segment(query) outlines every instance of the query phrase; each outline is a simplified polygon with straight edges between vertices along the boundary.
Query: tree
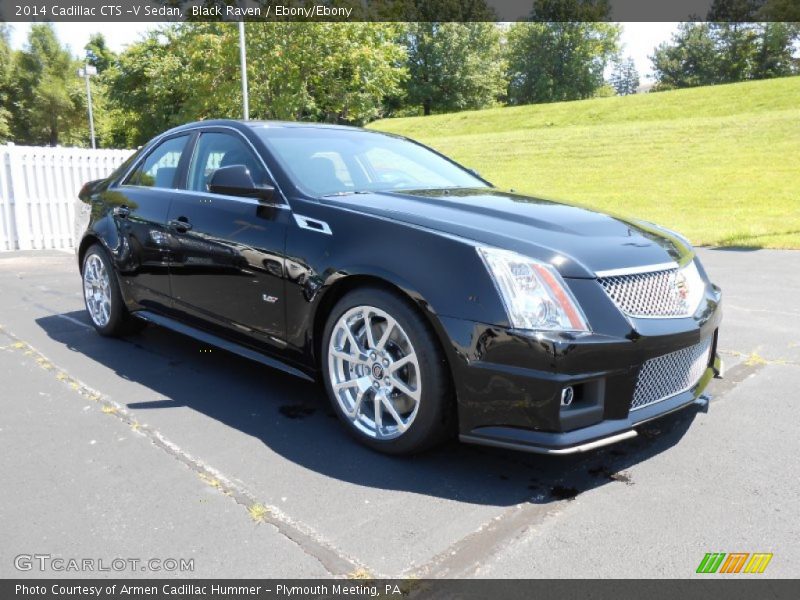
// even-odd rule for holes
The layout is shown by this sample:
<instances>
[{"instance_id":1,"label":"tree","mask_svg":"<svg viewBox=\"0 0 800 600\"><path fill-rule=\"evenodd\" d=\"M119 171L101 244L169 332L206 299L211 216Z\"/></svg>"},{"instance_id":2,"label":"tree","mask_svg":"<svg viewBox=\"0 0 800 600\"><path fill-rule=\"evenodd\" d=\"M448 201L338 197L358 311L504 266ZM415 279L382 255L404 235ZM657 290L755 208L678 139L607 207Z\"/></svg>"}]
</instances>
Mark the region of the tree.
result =
<instances>
[{"instance_id":1,"label":"tree","mask_svg":"<svg viewBox=\"0 0 800 600\"><path fill-rule=\"evenodd\" d=\"M452 23L423 22L409 24L406 36L409 76L407 87L408 101L411 105L421 106L424 114L483 108L495 103L505 90L505 63L502 57L498 27L493 23Z\"/></svg>"},{"instance_id":2,"label":"tree","mask_svg":"<svg viewBox=\"0 0 800 600\"><path fill-rule=\"evenodd\" d=\"M795 0L713 0L705 20L712 22L774 22L791 23L796 24L800 23L800 4Z\"/></svg>"},{"instance_id":3,"label":"tree","mask_svg":"<svg viewBox=\"0 0 800 600\"><path fill-rule=\"evenodd\" d=\"M574 100L592 97L597 89L604 85L604 70L609 61L618 55L620 26L612 23L559 21L555 22L518 22L510 27L507 39L507 54L509 78L508 98L510 104L522 104Z\"/></svg>"},{"instance_id":4,"label":"tree","mask_svg":"<svg viewBox=\"0 0 800 600\"><path fill-rule=\"evenodd\" d=\"M390 23L315 23L317 39L315 47L323 51L323 58L310 56L311 86L311 95L314 99L313 109L308 115L322 121L363 124L383 116L383 101L386 96L400 94L408 74L404 63L406 58L404 48L395 41L402 26Z\"/></svg>"},{"instance_id":5,"label":"tree","mask_svg":"<svg viewBox=\"0 0 800 600\"><path fill-rule=\"evenodd\" d=\"M731 22L716 22L712 23L683 23L670 41L658 46L651 57L657 81L656 90L717 84L790 75L797 72L797 67L793 54L793 41L797 34L797 24L777 22L755 23ZM737 5L717 6L718 11L735 9Z\"/></svg>"},{"instance_id":6,"label":"tree","mask_svg":"<svg viewBox=\"0 0 800 600\"><path fill-rule=\"evenodd\" d=\"M789 23L785 22L769 22L762 25L758 47L754 55L752 77L758 79L762 79L786 76L800 73L800 66L794 52L796 40L800 37L800 22Z\"/></svg>"},{"instance_id":7,"label":"tree","mask_svg":"<svg viewBox=\"0 0 800 600\"><path fill-rule=\"evenodd\" d=\"M8 140L11 135L11 123L10 101L12 77L12 53L10 48L8 27L0 22L0 143Z\"/></svg>"},{"instance_id":8,"label":"tree","mask_svg":"<svg viewBox=\"0 0 800 600\"><path fill-rule=\"evenodd\" d=\"M158 133L181 123L181 110L188 97L186 81L187 73L176 52L178 33L175 27L166 27L148 32L145 39L130 46L119 56L118 61L102 75L107 91L109 105L114 106L109 134L111 144L118 147L127 147L140 145ZM198 94L211 95L212 90L198 90Z\"/></svg>"},{"instance_id":9,"label":"tree","mask_svg":"<svg viewBox=\"0 0 800 600\"><path fill-rule=\"evenodd\" d=\"M85 54L84 62L95 67L98 75L89 79L92 90L92 95L95 135L97 143L99 147L115 146L115 124L121 112L110 102L108 96L109 70L117 64L118 56L108 47L105 37L102 33L96 33L91 35L88 43L84 46ZM121 144L127 147L129 144Z\"/></svg>"},{"instance_id":10,"label":"tree","mask_svg":"<svg viewBox=\"0 0 800 600\"><path fill-rule=\"evenodd\" d=\"M270 23L248 23L246 31L250 106L250 117L260 119L302 119L361 124L382 115L383 96L400 93L405 76L404 50L397 42L400 25L389 23L274 22ZM237 25L230 23L182 23L152 32L143 40L127 48L104 76L110 104L115 107L111 134L116 145L140 144L159 132L186 121L213 118L242 118L242 106Z\"/></svg>"},{"instance_id":11,"label":"tree","mask_svg":"<svg viewBox=\"0 0 800 600\"><path fill-rule=\"evenodd\" d=\"M116 55L112 50L108 48L104 35L101 33L95 33L90 36L89 42L85 45L86 57L88 63L96 68L100 75L116 62Z\"/></svg>"},{"instance_id":12,"label":"tree","mask_svg":"<svg viewBox=\"0 0 800 600\"><path fill-rule=\"evenodd\" d=\"M249 66L248 75L251 81L251 104L260 118L284 118L362 124L383 115L383 97L399 93L407 73L403 65L405 55L403 49L396 41L400 25L388 23L309 23L296 22L268 24L248 30L248 56L256 56Z\"/></svg>"},{"instance_id":13,"label":"tree","mask_svg":"<svg viewBox=\"0 0 800 600\"><path fill-rule=\"evenodd\" d=\"M613 69L610 78L610 82L618 95L624 96L636 93L640 83L639 74L631 57L628 57L622 60L617 59L613 63Z\"/></svg>"},{"instance_id":14,"label":"tree","mask_svg":"<svg viewBox=\"0 0 800 600\"><path fill-rule=\"evenodd\" d=\"M530 16L530 21L549 22L588 22L609 20L611 11L610 0L534 0Z\"/></svg>"},{"instance_id":15,"label":"tree","mask_svg":"<svg viewBox=\"0 0 800 600\"><path fill-rule=\"evenodd\" d=\"M718 57L710 25L706 23L681 23L671 42L664 42L657 47L651 57L656 80L655 90L711 85L719 82Z\"/></svg>"},{"instance_id":16,"label":"tree","mask_svg":"<svg viewBox=\"0 0 800 600\"><path fill-rule=\"evenodd\" d=\"M757 51L758 37L757 25L749 23L730 22L711 23L710 29L715 45L717 55L716 60L719 80L723 82L732 82L741 81L751 78L754 70L753 62Z\"/></svg>"},{"instance_id":17,"label":"tree","mask_svg":"<svg viewBox=\"0 0 800 600\"><path fill-rule=\"evenodd\" d=\"M705 19L710 22L737 22L741 23L754 20L755 16L765 3L765 0L713 0L712 4Z\"/></svg>"},{"instance_id":18,"label":"tree","mask_svg":"<svg viewBox=\"0 0 800 600\"><path fill-rule=\"evenodd\" d=\"M13 129L15 141L37 145L48 144L54 146L60 143L85 143L87 135L85 119L85 93L76 75L77 64L72 58L68 50L61 46L51 24L35 24L31 27L25 48L15 54L14 66Z\"/></svg>"},{"instance_id":19,"label":"tree","mask_svg":"<svg viewBox=\"0 0 800 600\"><path fill-rule=\"evenodd\" d=\"M795 37L800 33L797 27L800 23L800 4L795 0L767 0L760 9L758 15L759 17L772 22L781 22L785 24L791 23L795 25Z\"/></svg>"},{"instance_id":20,"label":"tree","mask_svg":"<svg viewBox=\"0 0 800 600\"><path fill-rule=\"evenodd\" d=\"M420 23L425 22L497 22L497 13L488 5L487 0L391 0L383 2L373 0L370 5L376 5L376 13L382 21L396 21Z\"/></svg>"}]
</instances>

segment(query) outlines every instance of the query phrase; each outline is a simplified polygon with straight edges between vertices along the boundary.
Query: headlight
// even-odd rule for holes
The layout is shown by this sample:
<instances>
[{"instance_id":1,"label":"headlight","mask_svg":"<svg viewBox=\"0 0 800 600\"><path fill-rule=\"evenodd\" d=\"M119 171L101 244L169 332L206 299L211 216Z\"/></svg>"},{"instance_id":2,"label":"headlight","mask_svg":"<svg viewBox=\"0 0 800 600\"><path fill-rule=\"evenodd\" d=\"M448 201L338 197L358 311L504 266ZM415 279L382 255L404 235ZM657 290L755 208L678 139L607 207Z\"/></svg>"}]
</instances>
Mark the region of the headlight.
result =
<instances>
[{"instance_id":1,"label":"headlight","mask_svg":"<svg viewBox=\"0 0 800 600\"><path fill-rule=\"evenodd\" d=\"M515 328L531 330L564 331L589 331L586 318L558 272L550 265L510 251L487 247L478 247L477 249L495 283L505 307L511 325Z\"/></svg>"},{"instance_id":2,"label":"headlight","mask_svg":"<svg viewBox=\"0 0 800 600\"><path fill-rule=\"evenodd\" d=\"M688 315L693 315L697 309L705 293L705 289L706 285L697 268L696 264L694 260L678 271L675 276L675 288L677 291L683 314Z\"/></svg>"}]
</instances>

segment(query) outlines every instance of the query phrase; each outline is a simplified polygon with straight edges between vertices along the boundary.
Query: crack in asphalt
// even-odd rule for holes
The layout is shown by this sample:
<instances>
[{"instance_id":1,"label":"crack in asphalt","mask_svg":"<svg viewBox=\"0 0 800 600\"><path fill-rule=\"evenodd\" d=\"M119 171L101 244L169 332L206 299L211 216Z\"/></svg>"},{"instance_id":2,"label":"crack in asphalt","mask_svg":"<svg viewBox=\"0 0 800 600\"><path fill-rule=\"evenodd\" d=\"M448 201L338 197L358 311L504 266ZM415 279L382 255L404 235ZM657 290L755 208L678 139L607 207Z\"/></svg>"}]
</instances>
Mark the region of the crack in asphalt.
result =
<instances>
[{"instance_id":1,"label":"crack in asphalt","mask_svg":"<svg viewBox=\"0 0 800 600\"><path fill-rule=\"evenodd\" d=\"M746 366L751 367L759 367L769 365L779 365L800 366L800 361L796 361L789 359L780 358L772 359L763 358L756 350L750 353L746 353L733 350L722 350L718 353L725 355L743 359Z\"/></svg>"},{"instance_id":2,"label":"crack in asphalt","mask_svg":"<svg viewBox=\"0 0 800 600\"><path fill-rule=\"evenodd\" d=\"M409 572L418 578L452 578L476 575L484 564L511 543L550 518L557 518L575 497L583 491L572 488L563 488L565 492L562 498L546 508L534 503L519 503L454 543L424 564ZM727 372L724 379L716 380L713 401L718 401L744 381L754 376L768 365L793 365L797 363L781 360L773 361L763 359L738 363ZM613 472L602 466L588 469L589 475L596 477L602 475L610 481L632 485L631 476L628 472ZM566 473L563 479L580 471L586 466L586 461L582 462ZM736 351L721 351L732 356L751 356L755 353L746 354Z\"/></svg>"},{"instance_id":3,"label":"crack in asphalt","mask_svg":"<svg viewBox=\"0 0 800 600\"><path fill-rule=\"evenodd\" d=\"M556 516L563 511L552 507L545 509L539 504L516 504L473 532L465 536L412 572L413 576L422 579L457 578L475 575L484 563L500 552L502 548L522 536L538 522L540 523L550 516Z\"/></svg>"},{"instance_id":4,"label":"crack in asphalt","mask_svg":"<svg viewBox=\"0 0 800 600\"><path fill-rule=\"evenodd\" d=\"M298 545L304 553L317 560L332 576L350 577L354 573L372 573L356 559L346 556L308 527L292 519L276 507L258 502L254 494L229 479L219 471L183 450L158 431L138 422L127 409L69 375L66 371L57 367L37 350L0 325L0 332L12 342L1 349L19 351L33 358L45 370L55 372L55 376L79 395L108 408L107 413L114 416L196 474L204 482L229 497L250 512L253 507L264 507L267 511L256 522L271 524L283 535ZM419 578L448 578L475 575L486 562L515 540L546 519L558 517L571 498L565 498L545 508L540 504L524 502L513 506L467 535L457 540L444 550L421 565L407 570L404 575ZM790 361L761 359L739 363L730 369L723 380L717 382L714 397L715 402L768 365L793 365ZM725 354L745 358L751 355L735 351L721 351ZM58 317L62 315L42 305L36 306ZM69 321L90 329L89 325L69 317ZM581 464L571 471L579 471L586 465Z\"/></svg>"},{"instance_id":5,"label":"crack in asphalt","mask_svg":"<svg viewBox=\"0 0 800 600\"><path fill-rule=\"evenodd\" d=\"M52 364L42 354L0 326L0 332L10 339L11 343L0 349L18 351L34 358L42 369L54 372L56 377L80 395L100 404L124 423L192 471L205 483L230 497L249 512L255 507L264 507L267 511L256 521L271 524L283 535L297 544L303 552L317 560L332 575L351 576L355 573L371 574L356 560L346 556L305 525L293 520L275 507L260 504L252 493L231 481L214 468L187 453L156 430L139 423L126 409L75 379L63 370ZM523 502L511 507L465 536L455 541L444 550L419 566L406 570L406 576L439 578L475 575L490 560L510 544L538 526L565 513L570 497L545 506L537 503L535 495L530 502ZM799 362L782 359L764 359L754 352L746 353L733 350L721 350L721 354L744 359L740 363L730 368L724 379L715 383L714 402L724 400L727 393L768 366L800 366ZM28 298L28 303L43 311L88 329L93 329L90 325L58 312ZM610 476L603 469L589 474L597 477L602 476L630 485L627 480ZM587 465L582 461L576 468L564 473L565 480ZM133 343L138 349L157 355L158 351Z\"/></svg>"},{"instance_id":6,"label":"crack in asphalt","mask_svg":"<svg viewBox=\"0 0 800 600\"><path fill-rule=\"evenodd\" d=\"M158 431L140 422L125 408L72 376L65 370L52 363L46 356L0 324L0 334L8 339L9 343L0 347L1 351L18 352L33 359L39 367L52 374L79 396L100 405L102 412L118 419L133 431L146 438L154 445L195 473L202 481L226 495L243 507L252 515L252 507L260 507L257 522L271 525L282 535L293 542L307 555L315 559L333 576L347 577L359 572L366 572L365 567L356 559L346 556L309 527L291 518L276 507L258 502L254 494L232 481L216 469L189 454Z\"/></svg>"},{"instance_id":7,"label":"crack in asphalt","mask_svg":"<svg viewBox=\"0 0 800 600\"><path fill-rule=\"evenodd\" d=\"M759 373L762 369L771 364L778 364L785 365L790 363L772 363L765 361L754 363L742 362L728 369L723 379L717 381L715 385L715 393L712 395L711 402L716 404L724 399L725 395L734 389L740 384Z\"/></svg>"}]
</instances>

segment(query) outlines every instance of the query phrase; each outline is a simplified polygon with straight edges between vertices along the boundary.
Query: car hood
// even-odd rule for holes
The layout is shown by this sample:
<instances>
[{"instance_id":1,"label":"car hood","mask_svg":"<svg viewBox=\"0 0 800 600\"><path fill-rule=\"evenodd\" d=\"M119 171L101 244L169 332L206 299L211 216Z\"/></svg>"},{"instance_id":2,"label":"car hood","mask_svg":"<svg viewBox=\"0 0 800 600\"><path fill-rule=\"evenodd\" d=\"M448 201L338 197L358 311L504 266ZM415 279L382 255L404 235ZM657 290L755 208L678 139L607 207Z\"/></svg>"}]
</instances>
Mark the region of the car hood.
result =
<instances>
[{"instance_id":1,"label":"car hood","mask_svg":"<svg viewBox=\"0 0 800 600\"><path fill-rule=\"evenodd\" d=\"M624 219L586 208L487 188L469 189L431 190L350 194L326 199L333 203L360 212L438 231L488 245L512 250L552 264L566 277L595 277L597 272L675 262L683 264L694 254L691 246L677 234L647 222Z\"/></svg>"}]
</instances>

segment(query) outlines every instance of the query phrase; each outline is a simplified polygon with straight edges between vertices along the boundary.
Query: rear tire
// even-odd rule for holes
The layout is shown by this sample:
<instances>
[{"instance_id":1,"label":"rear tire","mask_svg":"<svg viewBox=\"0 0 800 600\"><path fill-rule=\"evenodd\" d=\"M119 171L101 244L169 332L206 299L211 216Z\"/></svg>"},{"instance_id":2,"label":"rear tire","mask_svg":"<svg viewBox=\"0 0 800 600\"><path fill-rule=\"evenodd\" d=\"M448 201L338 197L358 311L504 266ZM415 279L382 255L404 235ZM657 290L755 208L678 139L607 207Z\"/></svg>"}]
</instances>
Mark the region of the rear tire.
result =
<instances>
[{"instance_id":1,"label":"rear tire","mask_svg":"<svg viewBox=\"0 0 800 600\"><path fill-rule=\"evenodd\" d=\"M142 329L146 326L145 322L132 316L127 309L123 300L116 274L105 250L98 244L94 244L85 253L81 272L82 276L85 305L92 324L98 333L104 336L117 336L134 333Z\"/></svg>"},{"instance_id":2,"label":"rear tire","mask_svg":"<svg viewBox=\"0 0 800 600\"><path fill-rule=\"evenodd\" d=\"M348 293L332 309L323 332L321 367L326 390L336 413L354 437L371 448L387 454L413 454L429 448L444 440L452 431L454 404L447 363L434 332L410 302L394 293L380 288L362 288Z\"/></svg>"}]
</instances>

